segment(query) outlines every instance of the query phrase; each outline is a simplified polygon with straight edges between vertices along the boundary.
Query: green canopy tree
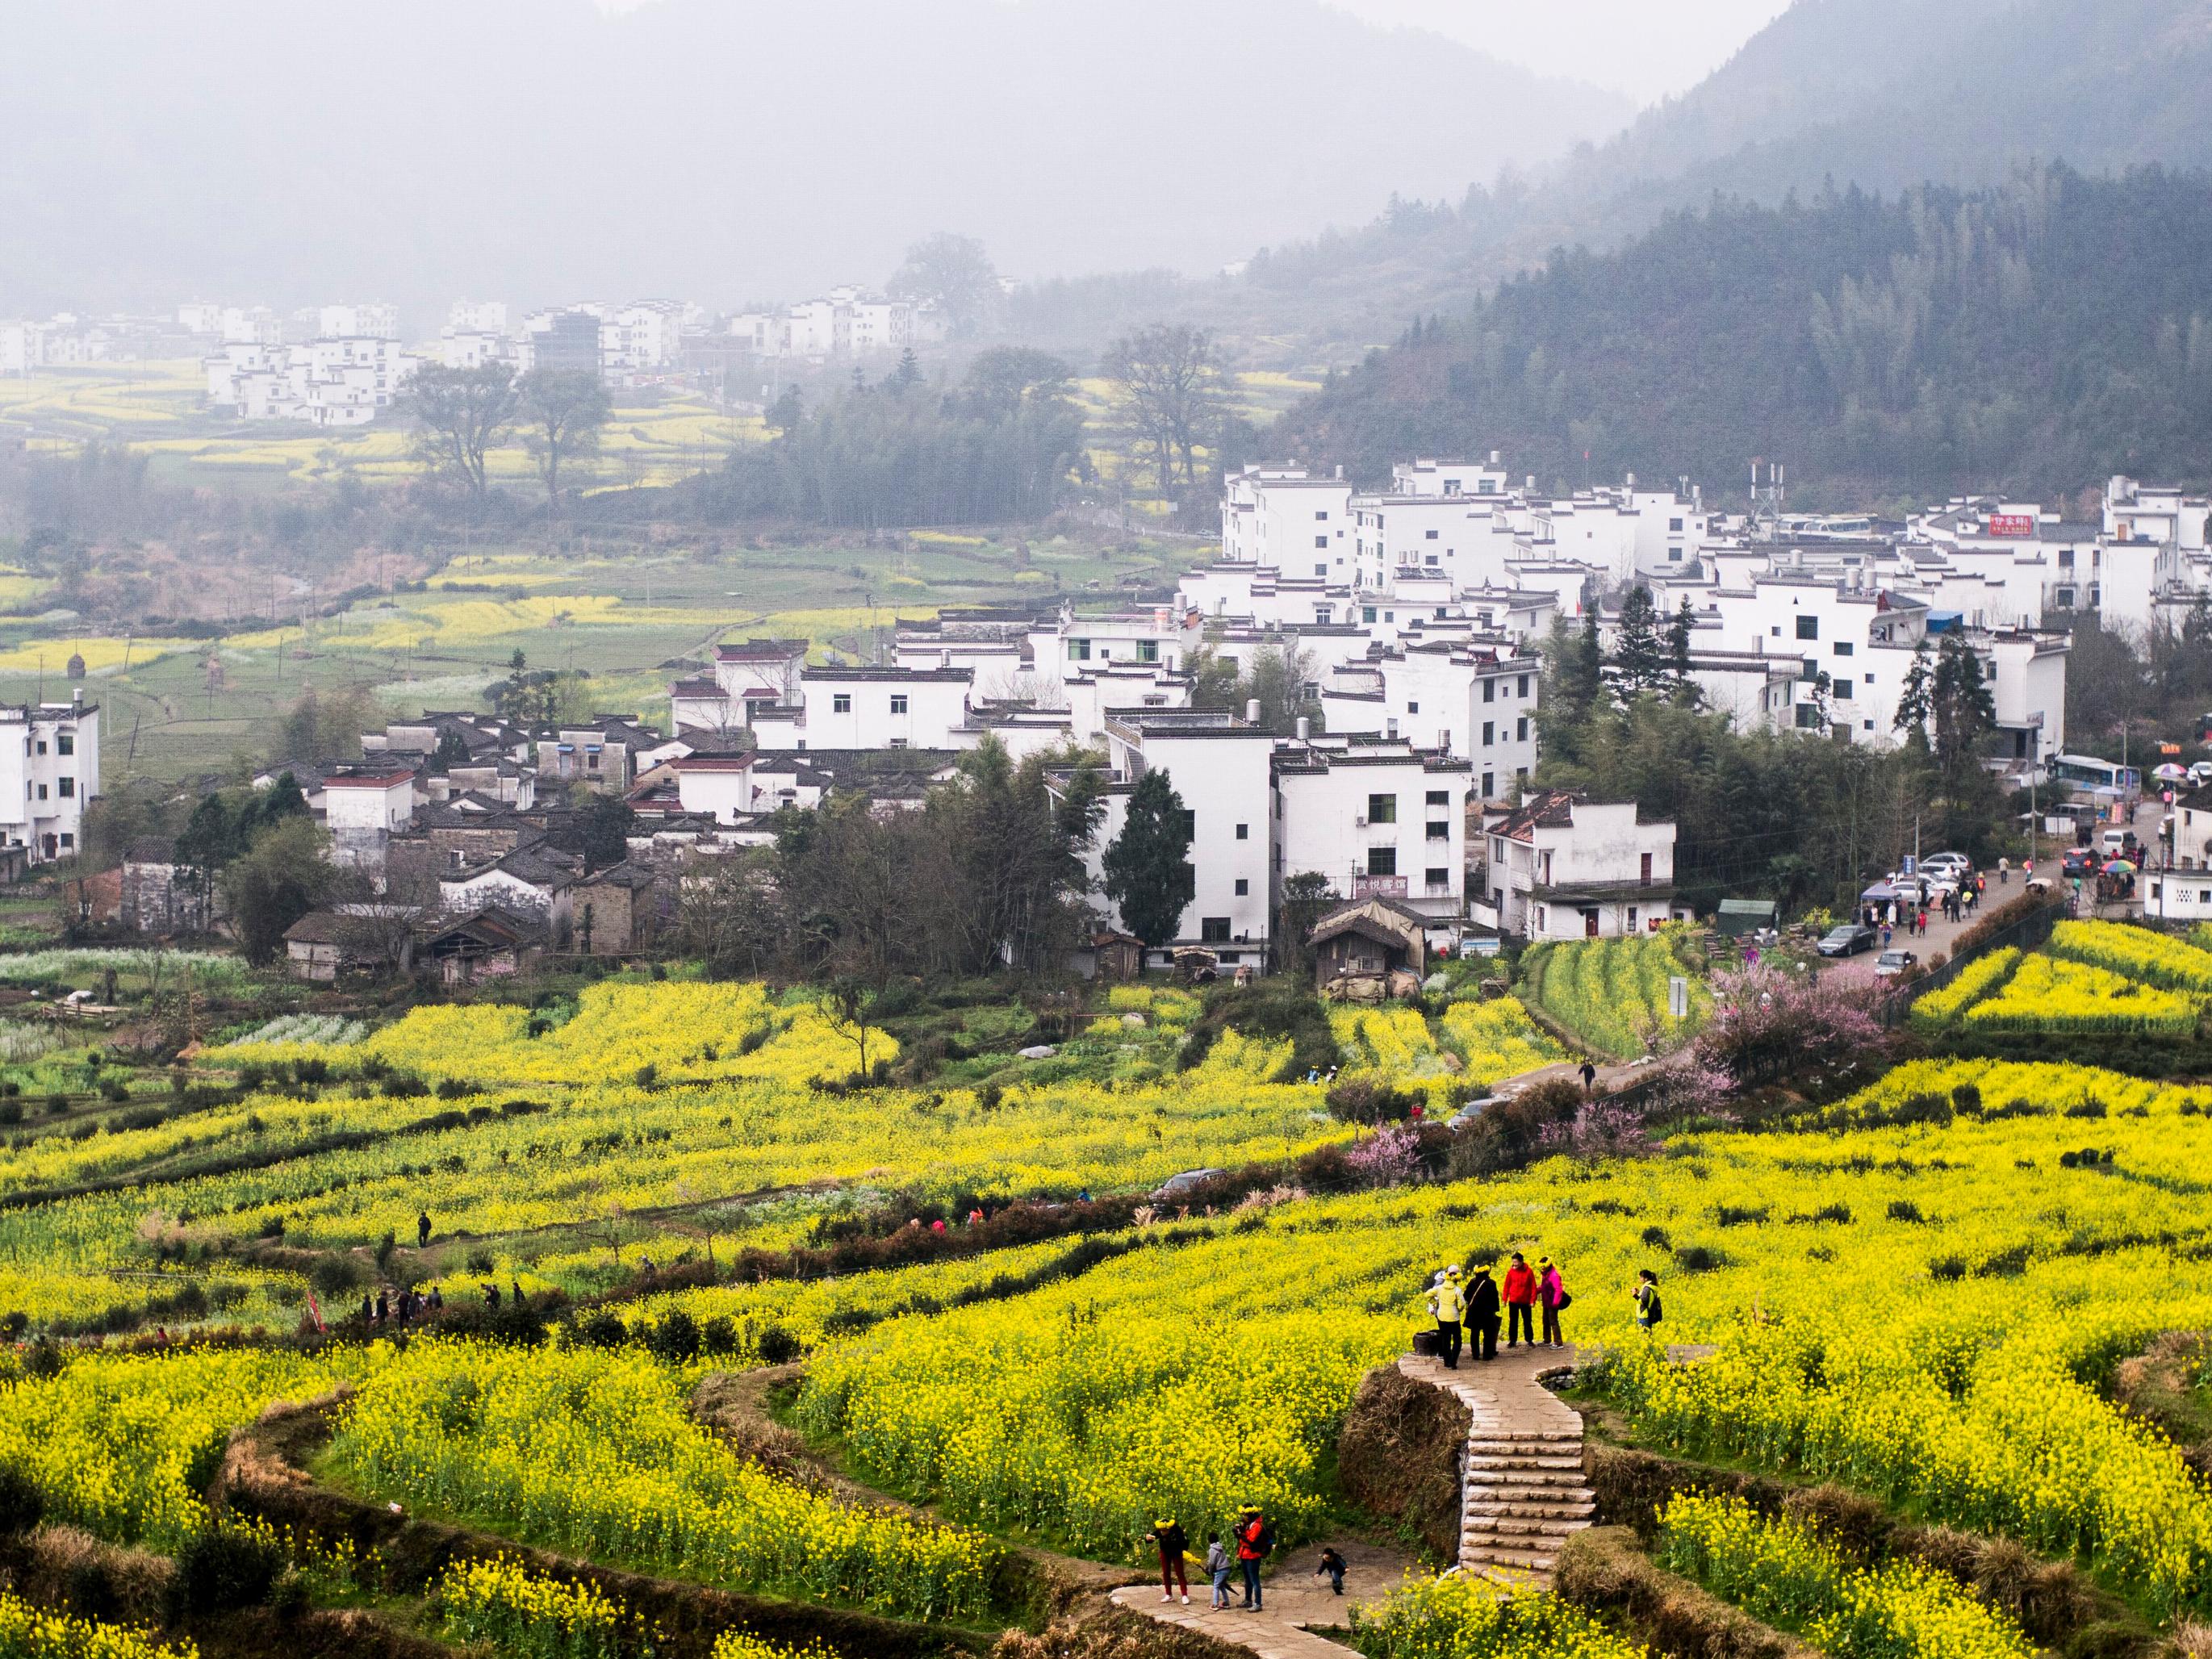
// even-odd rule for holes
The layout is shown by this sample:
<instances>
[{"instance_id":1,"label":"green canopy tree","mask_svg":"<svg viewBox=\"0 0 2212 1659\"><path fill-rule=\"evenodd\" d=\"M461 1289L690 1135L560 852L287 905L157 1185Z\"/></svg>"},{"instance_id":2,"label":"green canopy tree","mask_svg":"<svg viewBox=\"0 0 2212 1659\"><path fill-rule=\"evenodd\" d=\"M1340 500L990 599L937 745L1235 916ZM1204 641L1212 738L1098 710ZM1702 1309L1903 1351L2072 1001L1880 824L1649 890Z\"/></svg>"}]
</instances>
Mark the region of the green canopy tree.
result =
<instances>
[{"instance_id":1,"label":"green canopy tree","mask_svg":"<svg viewBox=\"0 0 2212 1659\"><path fill-rule=\"evenodd\" d=\"M246 852L231 862L222 877L234 930L249 961L260 967L273 962L283 949L284 932L307 914L331 902L344 884L344 874L328 860L329 836L307 817L291 816L259 831Z\"/></svg>"},{"instance_id":2,"label":"green canopy tree","mask_svg":"<svg viewBox=\"0 0 2212 1659\"><path fill-rule=\"evenodd\" d=\"M1193 836L1190 815L1164 769L1147 770L1133 788L1122 830L1105 850L1102 860L1104 892L1119 908L1125 927L1150 948L1170 943L1178 936L1182 915L1195 896L1195 876L1188 855Z\"/></svg>"}]
</instances>

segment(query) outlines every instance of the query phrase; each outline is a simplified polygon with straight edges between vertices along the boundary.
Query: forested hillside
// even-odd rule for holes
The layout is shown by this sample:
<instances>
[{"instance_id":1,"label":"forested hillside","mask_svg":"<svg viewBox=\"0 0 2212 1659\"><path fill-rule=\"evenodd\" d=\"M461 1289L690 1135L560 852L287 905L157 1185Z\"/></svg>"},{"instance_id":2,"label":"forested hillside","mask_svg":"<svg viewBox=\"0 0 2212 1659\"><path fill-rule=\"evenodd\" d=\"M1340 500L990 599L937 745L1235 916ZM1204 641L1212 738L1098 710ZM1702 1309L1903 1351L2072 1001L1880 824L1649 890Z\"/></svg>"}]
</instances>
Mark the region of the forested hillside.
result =
<instances>
[{"instance_id":1,"label":"forested hillside","mask_svg":"<svg viewBox=\"0 0 2212 1659\"><path fill-rule=\"evenodd\" d=\"M1547 484L1617 477L1624 471L1730 482L1757 456L1787 459L1796 483L1835 491L1925 495L1997 484L2056 495L2116 471L2202 482L2212 466L2212 179L2150 170L2106 181L2052 167L1972 193L1934 187L1884 199L1854 190L1776 207L1723 204L1676 216L1616 252L1565 252L1457 315L1429 319L1290 412L1270 438L1273 452L1379 480L1396 457L1495 448Z\"/></svg>"},{"instance_id":2,"label":"forested hillside","mask_svg":"<svg viewBox=\"0 0 2212 1659\"><path fill-rule=\"evenodd\" d=\"M1778 206L1792 191L1808 199L1829 185L1890 194L1929 183L1972 189L2005 183L2023 166L2063 162L2085 173L2118 173L2143 164L2212 166L2212 122L2203 118L2203 89L2212 76L2212 4L2204 0L1798 0L1698 87L1647 112L1623 132L1550 168L1501 180L1472 173L1463 198L1400 204L1365 227L1273 246L1250 263L1249 280L1216 302L1295 321L1315 343L1336 343L1389 314L1399 319L1458 305L1561 246L1611 249L1653 228L1668 212L1706 206L1717 195Z\"/></svg>"}]
</instances>

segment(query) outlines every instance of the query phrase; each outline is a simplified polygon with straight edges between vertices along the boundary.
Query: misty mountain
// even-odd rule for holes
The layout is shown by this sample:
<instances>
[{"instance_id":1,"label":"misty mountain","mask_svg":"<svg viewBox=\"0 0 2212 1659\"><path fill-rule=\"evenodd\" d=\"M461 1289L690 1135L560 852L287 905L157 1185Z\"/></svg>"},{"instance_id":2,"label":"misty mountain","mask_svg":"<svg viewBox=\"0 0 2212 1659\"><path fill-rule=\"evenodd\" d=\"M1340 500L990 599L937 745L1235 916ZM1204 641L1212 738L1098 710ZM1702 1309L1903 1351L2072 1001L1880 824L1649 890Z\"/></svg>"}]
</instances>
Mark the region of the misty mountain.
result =
<instances>
[{"instance_id":1,"label":"misty mountain","mask_svg":"<svg viewBox=\"0 0 2212 1659\"><path fill-rule=\"evenodd\" d=\"M611 17L584 0L381 0L374 7L301 6L293 0L74 0L66 7L16 0L1 10L0 97L10 132L0 160L0 313L173 304L191 295L288 305L349 296L398 299L419 328L462 294L535 304L592 295L678 295L721 306L885 276L910 242L942 228L981 236L1003 270L1024 275L1163 265L1206 271L1271 240L1371 216L1394 192L1429 195L1614 131L1631 112L1616 95L1531 75L1431 34L1376 29L1316 0L851 0L830 9L789 0L660 0Z\"/></svg>"},{"instance_id":2,"label":"misty mountain","mask_svg":"<svg viewBox=\"0 0 2212 1659\"><path fill-rule=\"evenodd\" d=\"M1289 412L1269 435L1270 450L1379 483L1398 458L1504 450L1510 471L1569 487L1636 472L1734 489L1753 456L1783 459L1807 499L1862 503L1866 492L1940 496L1966 488L2011 487L2049 500L2118 471L2203 484L2212 434L2212 179L2144 168L2113 180L2055 168L1971 193L1937 185L1887 199L1853 190L1773 208L1734 204L1676 216L1615 252L1563 253L1456 317L1426 322Z\"/></svg>"},{"instance_id":3,"label":"misty mountain","mask_svg":"<svg viewBox=\"0 0 2212 1659\"><path fill-rule=\"evenodd\" d=\"M1563 245L1613 246L1677 210L1705 206L1717 194L1772 204L1833 185L1893 193L1929 182L1969 187L2002 182L2023 167L2057 161L2088 173L2149 163L2212 165L2212 122L2203 116L2204 88L2212 82L2212 0L1798 0L1697 88L1646 112L1612 140L1578 151L1528 185L1476 186L1431 207L1402 207L1354 234L1277 246L1253 266L1247 306L1261 314L1293 305L1316 334L1337 332L1395 307L1399 325L1424 310L1463 305L1487 286Z\"/></svg>"}]
</instances>

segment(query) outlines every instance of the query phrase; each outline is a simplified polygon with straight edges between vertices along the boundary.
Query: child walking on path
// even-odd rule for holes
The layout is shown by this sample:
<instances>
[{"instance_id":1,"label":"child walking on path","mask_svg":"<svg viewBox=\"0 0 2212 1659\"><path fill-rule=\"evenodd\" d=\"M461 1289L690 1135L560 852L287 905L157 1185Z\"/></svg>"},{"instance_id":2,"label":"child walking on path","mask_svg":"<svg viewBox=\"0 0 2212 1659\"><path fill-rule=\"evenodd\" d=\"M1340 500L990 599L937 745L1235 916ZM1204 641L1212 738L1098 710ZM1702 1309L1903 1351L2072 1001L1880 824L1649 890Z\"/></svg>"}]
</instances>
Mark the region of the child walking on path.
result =
<instances>
[{"instance_id":1,"label":"child walking on path","mask_svg":"<svg viewBox=\"0 0 2212 1659\"><path fill-rule=\"evenodd\" d=\"M1205 1565L1212 1586L1212 1607L1217 1610L1226 1609L1230 1604L1229 1582L1232 1570L1231 1557L1220 1540L1219 1534L1208 1534L1208 1547Z\"/></svg>"}]
</instances>

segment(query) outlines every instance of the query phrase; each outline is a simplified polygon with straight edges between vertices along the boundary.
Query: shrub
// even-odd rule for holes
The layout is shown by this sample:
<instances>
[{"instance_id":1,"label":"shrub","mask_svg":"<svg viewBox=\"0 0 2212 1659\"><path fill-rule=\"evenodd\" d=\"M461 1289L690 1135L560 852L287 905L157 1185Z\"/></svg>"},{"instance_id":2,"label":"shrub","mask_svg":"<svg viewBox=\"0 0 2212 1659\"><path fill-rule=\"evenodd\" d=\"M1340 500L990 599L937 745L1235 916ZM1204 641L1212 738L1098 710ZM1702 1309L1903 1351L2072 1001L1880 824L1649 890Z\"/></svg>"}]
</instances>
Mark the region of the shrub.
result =
<instances>
[{"instance_id":1,"label":"shrub","mask_svg":"<svg viewBox=\"0 0 2212 1659\"><path fill-rule=\"evenodd\" d=\"M176 1554L178 1596L187 1612L199 1614L219 1613L264 1603L286 1564L283 1552L271 1537L218 1524L197 1534Z\"/></svg>"},{"instance_id":2,"label":"shrub","mask_svg":"<svg viewBox=\"0 0 2212 1659\"><path fill-rule=\"evenodd\" d=\"M0 1467L0 1534L15 1535L30 1531L39 1525L45 1513L44 1496L35 1481L20 1468L11 1464Z\"/></svg>"},{"instance_id":3,"label":"shrub","mask_svg":"<svg viewBox=\"0 0 2212 1659\"><path fill-rule=\"evenodd\" d=\"M766 1365L781 1365L797 1358L801 1352L801 1345L798 1338L781 1326L772 1324L763 1330L757 1346L762 1361Z\"/></svg>"}]
</instances>

